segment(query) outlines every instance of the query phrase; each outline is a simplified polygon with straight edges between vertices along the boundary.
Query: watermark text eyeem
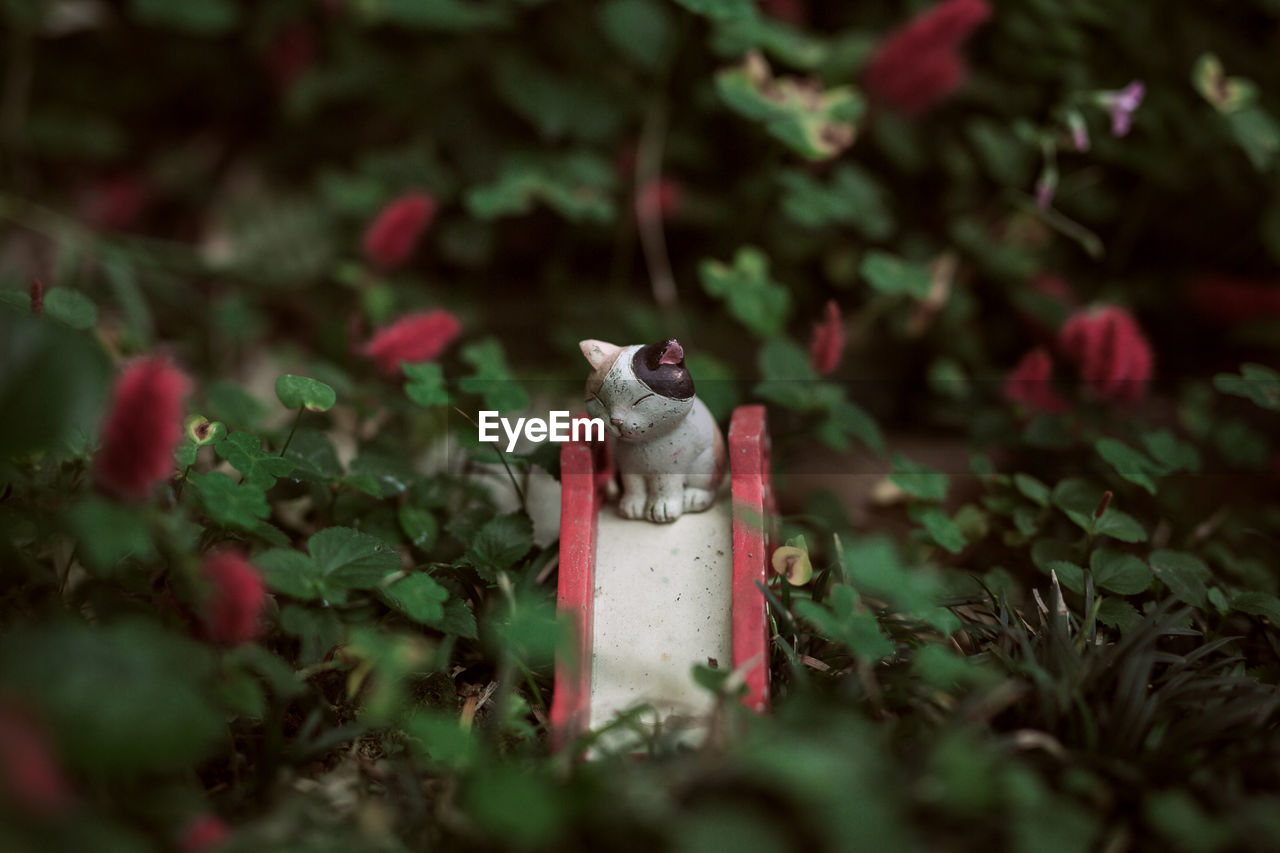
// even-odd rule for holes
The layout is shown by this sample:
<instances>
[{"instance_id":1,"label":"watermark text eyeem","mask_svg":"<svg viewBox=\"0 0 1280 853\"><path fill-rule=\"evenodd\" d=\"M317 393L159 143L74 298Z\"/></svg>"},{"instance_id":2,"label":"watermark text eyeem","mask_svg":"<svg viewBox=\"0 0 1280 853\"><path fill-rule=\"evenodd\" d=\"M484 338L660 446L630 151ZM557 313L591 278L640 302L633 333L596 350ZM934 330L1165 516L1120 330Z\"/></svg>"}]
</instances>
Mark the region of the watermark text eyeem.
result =
<instances>
[{"instance_id":1,"label":"watermark text eyeem","mask_svg":"<svg viewBox=\"0 0 1280 853\"><path fill-rule=\"evenodd\" d=\"M550 411L548 419L534 417L511 419L500 417L499 411L483 410L478 413L478 438L482 443L500 443L499 426L507 439L507 452L513 452L522 433L530 442L604 441L605 425L601 418L574 418L569 411Z\"/></svg>"}]
</instances>

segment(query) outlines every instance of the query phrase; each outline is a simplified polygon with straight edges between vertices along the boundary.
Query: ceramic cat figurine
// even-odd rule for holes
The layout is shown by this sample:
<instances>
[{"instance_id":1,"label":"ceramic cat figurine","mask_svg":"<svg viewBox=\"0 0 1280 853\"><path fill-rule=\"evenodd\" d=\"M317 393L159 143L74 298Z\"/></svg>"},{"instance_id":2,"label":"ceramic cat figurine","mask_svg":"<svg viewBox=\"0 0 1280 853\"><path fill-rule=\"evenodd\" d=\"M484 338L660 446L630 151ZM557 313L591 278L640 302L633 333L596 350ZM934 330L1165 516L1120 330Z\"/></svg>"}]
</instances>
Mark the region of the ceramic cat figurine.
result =
<instances>
[{"instance_id":1,"label":"ceramic cat figurine","mask_svg":"<svg viewBox=\"0 0 1280 853\"><path fill-rule=\"evenodd\" d=\"M618 511L623 517L664 523L674 521L685 512L700 512L713 504L725 470L726 453L722 434L707 407L694 394L693 380L685 366L683 349L675 339L648 345L619 346L594 339L580 342L582 352L593 368L586 385L587 414L604 421L606 430L614 437L614 454L622 485Z\"/></svg>"}]
</instances>

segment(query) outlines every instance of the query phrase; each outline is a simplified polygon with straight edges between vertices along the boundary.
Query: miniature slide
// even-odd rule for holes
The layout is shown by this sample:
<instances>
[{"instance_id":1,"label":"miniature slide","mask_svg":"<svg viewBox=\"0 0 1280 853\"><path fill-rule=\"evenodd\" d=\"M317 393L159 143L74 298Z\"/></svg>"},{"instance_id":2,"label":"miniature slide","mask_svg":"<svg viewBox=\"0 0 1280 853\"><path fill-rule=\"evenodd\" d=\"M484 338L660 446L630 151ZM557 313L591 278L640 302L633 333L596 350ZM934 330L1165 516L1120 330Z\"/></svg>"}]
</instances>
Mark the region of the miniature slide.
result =
<instances>
[{"instance_id":1,"label":"miniature slide","mask_svg":"<svg viewBox=\"0 0 1280 853\"><path fill-rule=\"evenodd\" d=\"M755 711L767 708L768 643L764 598L757 584L765 581L767 534L771 503L765 411L762 406L742 406L732 416L728 444L729 490L720 489L705 509L684 512L665 524L625 515L626 490L617 502L605 501L605 487L613 477L614 450L602 444L569 443L561 450L562 507L558 598L561 611L570 615L576 635L573 655L558 661L551 721L559 745L569 744L577 735L606 726L622 712L637 709L632 728L614 727L599 745L613 752L638 747L645 732L675 736L683 742L698 742L715 698L691 678L695 663L732 670L746 687L744 702Z\"/></svg>"}]
</instances>

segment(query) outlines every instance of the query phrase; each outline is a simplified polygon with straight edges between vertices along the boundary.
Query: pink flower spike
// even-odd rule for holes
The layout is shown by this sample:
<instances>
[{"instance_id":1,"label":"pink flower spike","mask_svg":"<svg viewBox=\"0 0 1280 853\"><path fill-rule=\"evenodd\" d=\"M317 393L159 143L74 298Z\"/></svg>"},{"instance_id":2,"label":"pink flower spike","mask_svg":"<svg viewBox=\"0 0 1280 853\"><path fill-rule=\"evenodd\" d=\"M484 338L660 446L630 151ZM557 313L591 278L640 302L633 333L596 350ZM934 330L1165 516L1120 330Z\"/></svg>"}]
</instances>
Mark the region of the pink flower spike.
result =
<instances>
[{"instance_id":1,"label":"pink flower spike","mask_svg":"<svg viewBox=\"0 0 1280 853\"><path fill-rule=\"evenodd\" d=\"M258 570L241 555L232 550L213 554L206 558L203 567L204 574L212 589L205 613L204 621L207 636L212 642L224 645L237 645L254 640L260 633L262 611L266 603L264 582Z\"/></svg>"},{"instance_id":2,"label":"pink flower spike","mask_svg":"<svg viewBox=\"0 0 1280 853\"><path fill-rule=\"evenodd\" d=\"M400 266L409 258L421 236L429 226L435 214L436 204L432 197L422 192L412 192L399 197L385 205L368 226L363 237L363 252L367 261L384 273Z\"/></svg>"},{"instance_id":3,"label":"pink flower spike","mask_svg":"<svg viewBox=\"0 0 1280 853\"><path fill-rule=\"evenodd\" d=\"M205 853L222 844L230 835L230 828L222 819L210 814L203 814L191 820L182 831L179 843L180 853Z\"/></svg>"},{"instance_id":4,"label":"pink flower spike","mask_svg":"<svg viewBox=\"0 0 1280 853\"><path fill-rule=\"evenodd\" d=\"M1143 398L1153 370L1153 354L1149 343L1131 313L1119 306L1105 305L1076 312L1067 319L1059 333L1058 346L1066 356L1075 362L1086 385L1104 400L1132 402Z\"/></svg>"},{"instance_id":5,"label":"pink flower spike","mask_svg":"<svg viewBox=\"0 0 1280 853\"><path fill-rule=\"evenodd\" d=\"M1050 414L1058 414L1067 410L1068 404L1056 391L1052 384L1053 362L1049 352L1044 347L1038 347L1025 354L1006 377L1002 392L1006 400L1024 405L1029 409Z\"/></svg>"},{"instance_id":6,"label":"pink flower spike","mask_svg":"<svg viewBox=\"0 0 1280 853\"><path fill-rule=\"evenodd\" d=\"M401 362L418 363L435 360L461 333L461 324L453 314L442 309L407 315L377 331L364 347L364 354L374 360L381 372L390 377L401 376Z\"/></svg>"},{"instance_id":7,"label":"pink flower spike","mask_svg":"<svg viewBox=\"0 0 1280 853\"><path fill-rule=\"evenodd\" d=\"M1131 130L1133 115L1141 104L1145 95L1145 85L1140 81L1134 81L1120 91L1104 94L1102 101L1110 114L1112 134L1117 137L1123 137Z\"/></svg>"},{"instance_id":8,"label":"pink flower spike","mask_svg":"<svg viewBox=\"0 0 1280 853\"><path fill-rule=\"evenodd\" d=\"M24 708L5 702L0 704L0 798L6 799L28 812L47 818L56 816L66 811L72 803L72 793L44 730Z\"/></svg>"},{"instance_id":9,"label":"pink flower spike","mask_svg":"<svg viewBox=\"0 0 1280 853\"><path fill-rule=\"evenodd\" d=\"M165 358L150 357L134 361L125 367L115 384L107 417L102 428L102 445L94 459L94 473L99 487L125 500L138 501L144 500L154 486L169 475L173 468L173 451L183 436L183 401L192 386L188 377Z\"/></svg>"},{"instance_id":10,"label":"pink flower spike","mask_svg":"<svg viewBox=\"0 0 1280 853\"><path fill-rule=\"evenodd\" d=\"M810 350L811 365L818 374L824 376L833 372L840 362L845 345L843 322L838 305L833 299L826 303L823 320L814 324Z\"/></svg>"},{"instance_id":11,"label":"pink flower spike","mask_svg":"<svg viewBox=\"0 0 1280 853\"><path fill-rule=\"evenodd\" d=\"M942 0L887 36L877 48L866 68L863 82L872 96L910 116L923 113L958 89L967 77L966 67L958 52L959 45L991 15L991 8L987 0Z\"/></svg>"}]
</instances>

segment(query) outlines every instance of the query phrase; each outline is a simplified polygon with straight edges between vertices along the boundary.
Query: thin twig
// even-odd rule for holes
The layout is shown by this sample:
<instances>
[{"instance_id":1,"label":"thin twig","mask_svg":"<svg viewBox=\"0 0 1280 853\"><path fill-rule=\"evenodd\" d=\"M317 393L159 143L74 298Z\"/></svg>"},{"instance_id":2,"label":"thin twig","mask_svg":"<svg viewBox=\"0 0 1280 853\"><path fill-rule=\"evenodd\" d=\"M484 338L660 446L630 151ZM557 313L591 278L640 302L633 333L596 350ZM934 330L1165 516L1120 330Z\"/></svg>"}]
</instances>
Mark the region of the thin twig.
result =
<instances>
[{"instance_id":1,"label":"thin twig","mask_svg":"<svg viewBox=\"0 0 1280 853\"><path fill-rule=\"evenodd\" d=\"M667 312L674 312L678 307L678 296L665 239L662 217L653 211L644 212L641 207L644 197L644 190L660 177L666 127L666 108L664 99L659 97L647 114L640 138L634 177L634 212L655 300L660 308Z\"/></svg>"}]
</instances>

